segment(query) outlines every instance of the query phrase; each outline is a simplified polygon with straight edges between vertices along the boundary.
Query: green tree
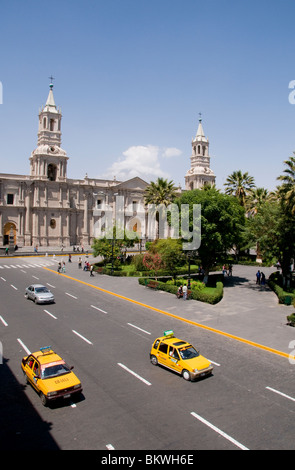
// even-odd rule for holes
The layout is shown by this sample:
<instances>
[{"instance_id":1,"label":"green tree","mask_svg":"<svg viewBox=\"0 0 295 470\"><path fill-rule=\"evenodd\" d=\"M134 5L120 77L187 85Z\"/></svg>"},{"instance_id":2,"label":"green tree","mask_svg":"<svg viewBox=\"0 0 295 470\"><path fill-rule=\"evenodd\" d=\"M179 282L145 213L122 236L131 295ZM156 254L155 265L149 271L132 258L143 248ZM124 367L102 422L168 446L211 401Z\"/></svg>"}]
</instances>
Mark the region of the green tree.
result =
<instances>
[{"instance_id":1,"label":"green tree","mask_svg":"<svg viewBox=\"0 0 295 470\"><path fill-rule=\"evenodd\" d=\"M151 244L149 248L149 252L156 253L160 254L162 260L165 267L171 274L175 278L178 268L182 263L184 259L184 255L182 249L182 244L181 239L173 239L170 238L166 239L160 239L156 240Z\"/></svg>"},{"instance_id":2,"label":"green tree","mask_svg":"<svg viewBox=\"0 0 295 470\"><path fill-rule=\"evenodd\" d=\"M258 209L264 202L268 201L271 197L271 193L265 188L261 187L257 187L257 188L252 189L249 194L246 202L246 206L247 214L250 215L254 215L257 213Z\"/></svg>"},{"instance_id":3,"label":"green tree","mask_svg":"<svg viewBox=\"0 0 295 470\"><path fill-rule=\"evenodd\" d=\"M243 173L239 170L240 171L235 171L227 177L226 182L224 185L226 188L225 193L229 195L234 195L238 200L241 206L245 207L247 198L251 192L251 191L255 186L254 178L247 173L249 172Z\"/></svg>"},{"instance_id":4,"label":"green tree","mask_svg":"<svg viewBox=\"0 0 295 470\"><path fill-rule=\"evenodd\" d=\"M291 156L289 160L284 161L287 167L284 171L284 174L278 177L277 180L282 181L282 185L278 188L278 194L281 199L284 209L292 215L295 215L295 157Z\"/></svg>"},{"instance_id":5,"label":"green tree","mask_svg":"<svg viewBox=\"0 0 295 470\"><path fill-rule=\"evenodd\" d=\"M181 204L189 204L190 211L192 212L194 204L201 204L201 244L197 252L207 277L210 269L214 266L215 262L223 262L229 250L241 243L243 230L245 223L245 211L238 201L235 197L220 193L215 187L205 190L196 190L184 192L177 202L181 210ZM193 224L191 219L190 223L192 228Z\"/></svg>"}]
</instances>

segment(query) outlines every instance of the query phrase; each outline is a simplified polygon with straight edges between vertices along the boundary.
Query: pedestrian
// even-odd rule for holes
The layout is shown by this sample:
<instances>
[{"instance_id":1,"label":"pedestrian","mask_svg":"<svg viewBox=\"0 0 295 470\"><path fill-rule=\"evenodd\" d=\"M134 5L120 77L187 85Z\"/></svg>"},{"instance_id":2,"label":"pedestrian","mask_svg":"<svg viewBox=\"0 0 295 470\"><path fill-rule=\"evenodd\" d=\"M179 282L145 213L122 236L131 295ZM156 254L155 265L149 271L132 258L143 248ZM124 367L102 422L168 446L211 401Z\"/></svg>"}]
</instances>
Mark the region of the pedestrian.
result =
<instances>
[{"instance_id":1,"label":"pedestrian","mask_svg":"<svg viewBox=\"0 0 295 470\"><path fill-rule=\"evenodd\" d=\"M261 285L265 285L265 275L262 271L261 274Z\"/></svg>"},{"instance_id":2,"label":"pedestrian","mask_svg":"<svg viewBox=\"0 0 295 470\"><path fill-rule=\"evenodd\" d=\"M5 255L8 255L9 248L7 246L5 250Z\"/></svg>"},{"instance_id":3,"label":"pedestrian","mask_svg":"<svg viewBox=\"0 0 295 470\"><path fill-rule=\"evenodd\" d=\"M222 269L223 275L224 277L227 273L227 270L225 265L223 265Z\"/></svg>"},{"instance_id":4,"label":"pedestrian","mask_svg":"<svg viewBox=\"0 0 295 470\"><path fill-rule=\"evenodd\" d=\"M90 268L90 276L94 277L92 276L94 276L93 273L93 265L91 265Z\"/></svg>"},{"instance_id":5,"label":"pedestrian","mask_svg":"<svg viewBox=\"0 0 295 470\"><path fill-rule=\"evenodd\" d=\"M61 263L60 261L58 264L57 272L60 273L62 268Z\"/></svg>"},{"instance_id":6,"label":"pedestrian","mask_svg":"<svg viewBox=\"0 0 295 470\"><path fill-rule=\"evenodd\" d=\"M187 298L187 286L185 283L183 286L183 300L186 300Z\"/></svg>"},{"instance_id":7,"label":"pedestrian","mask_svg":"<svg viewBox=\"0 0 295 470\"><path fill-rule=\"evenodd\" d=\"M261 281L261 274L259 269L256 274L256 284L260 285Z\"/></svg>"},{"instance_id":8,"label":"pedestrian","mask_svg":"<svg viewBox=\"0 0 295 470\"><path fill-rule=\"evenodd\" d=\"M182 286L183 285L179 286L177 293L177 298L179 298L183 296L183 291Z\"/></svg>"},{"instance_id":9,"label":"pedestrian","mask_svg":"<svg viewBox=\"0 0 295 470\"><path fill-rule=\"evenodd\" d=\"M66 273L64 272L66 272L65 266L65 262L63 260L62 267L62 272Z\"/></svg>"},{"instance_id":10,"label":"pedestrian","mask_svg":"<svg viewBox=\"0 0 295 470\"><path fill-rule=\"evenodd\" d=\"M230 263L228 270L228 276L232 276L232 266Z\"/></svg>"},{"instance_id":11,"label":"pedestrian","mask_svg":"<svg viewBox=\"0 0 295 470\"><path fill-rule=\"evenodd\" d=\"M83 258L79 257L78 264L78 268L81 269L82 267L82 259Z\"/></svg>"},{"instance_id":12,"label":"pedestrian","mask_svg":"<svg viewBox=\"0 0 295 470\"><path fill-rule=\"evenodd\" d=\"M71 254L69 254L68 257L68 262L71 263L72 262L71 258Z\"/></svg>"}]
</instances>

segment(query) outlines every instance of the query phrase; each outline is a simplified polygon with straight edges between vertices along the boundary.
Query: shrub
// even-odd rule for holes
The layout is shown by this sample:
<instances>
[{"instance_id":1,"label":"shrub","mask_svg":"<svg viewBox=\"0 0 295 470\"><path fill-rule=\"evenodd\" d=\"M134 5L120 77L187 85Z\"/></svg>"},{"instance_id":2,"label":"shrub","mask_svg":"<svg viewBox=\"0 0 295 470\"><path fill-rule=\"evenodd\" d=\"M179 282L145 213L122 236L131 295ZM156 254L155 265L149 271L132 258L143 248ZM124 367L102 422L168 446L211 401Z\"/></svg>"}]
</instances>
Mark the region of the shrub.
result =
<instances>
[{"instance_id":1,"label":"shrub","mask_svg":"<svg viewBox=\"0 0 295 470\"><path fill-rule=\"evenodd\" d=\"M295 313L292 314L288 316L287 315L287 319L291 326L295 326Z\"/></svg>"},{"instance_id":2,"label":"shrub","mask_svg":"<svg viewBox=\"0 0 295 470\"><path fill-rule=\"evenodd\" d=\"M191 297L192 299L204 302L211 304L216 304L222 299L223 295L223 282L217 282L215 287L207 287L203 284L204 287L200 288L191 286L191 293L192 291ZM162 282L158 280L158 288L163 291L175 294L177 293L178 287L173 281ZM149 278L139 278L138 282L142 285L147 285L149 281L154 280ZM177 284L179 280L176 280L176 284ZM183 282L179 284L180 286Z\"/></svg>"}]
</instances>

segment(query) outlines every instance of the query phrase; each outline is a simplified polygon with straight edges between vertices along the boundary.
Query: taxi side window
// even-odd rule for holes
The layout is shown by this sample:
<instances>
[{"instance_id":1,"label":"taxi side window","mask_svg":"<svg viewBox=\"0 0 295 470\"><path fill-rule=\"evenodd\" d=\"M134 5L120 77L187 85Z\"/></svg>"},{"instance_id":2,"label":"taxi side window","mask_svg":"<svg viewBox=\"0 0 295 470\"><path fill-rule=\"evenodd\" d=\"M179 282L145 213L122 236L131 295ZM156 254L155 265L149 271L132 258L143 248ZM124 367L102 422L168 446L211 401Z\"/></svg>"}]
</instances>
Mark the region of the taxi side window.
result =
<instances>
[{"instance_id":1,"label":"taxi side window","mask_svg":"<svg viewBox=\"0 0 295 470\"><path fill-rule=\"evenodd\" d=\"M168 350L168 345L162 342L161 342L159 347L159 351L165 354L167 354Z\"/></svg>"},{"instance_id":2,"label":"taxi side window","mask_svg":"<svg viewBox=\"0 0 295 470\"><path fill-rule=\"evenodd\" d=\"M178 360L179 360L179 355L177 351L174 347L170 346L169 350L169 354L171 358L172 357Z\"/></svg>"},{"instance_id":3,"label":"taxi side window","mask_svg":"<svg viewBox=\"0 0 295 470\"><path fill-rule=\"evenodd\" d=\"M35 375L39 375L39 371L38 362L35 361L33 371Z\"/></svg>"},{"instance_id":4,"label":"taxi side window","mask_svg":"<svg viewBox=\"0 0 295 470\"><path fill-rule=\"evenodd\" d=\"M29 357L27 361L27 363L28 367L32 369L34 362L34 361L33 357Z\"/></svg>"},{"instance_id":5,"label":"taxi side window","mask_svg":"<svg viewBox=\"0 0 295 470\"><path fill-rule=\"evenodd\" d=\"M161 340L157 339L154 344L153 347L155 349L157 349L160 341Z\"/></svg>"}]
</instances>

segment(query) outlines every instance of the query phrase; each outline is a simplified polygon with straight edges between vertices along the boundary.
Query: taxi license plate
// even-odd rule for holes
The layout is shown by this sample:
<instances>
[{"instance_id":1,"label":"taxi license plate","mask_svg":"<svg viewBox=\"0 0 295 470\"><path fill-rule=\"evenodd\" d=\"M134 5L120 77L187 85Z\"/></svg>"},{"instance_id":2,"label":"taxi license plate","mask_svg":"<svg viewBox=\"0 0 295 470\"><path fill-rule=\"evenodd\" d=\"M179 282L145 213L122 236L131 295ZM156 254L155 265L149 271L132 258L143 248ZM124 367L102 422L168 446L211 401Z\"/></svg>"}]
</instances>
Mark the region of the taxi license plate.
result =
<instances>
[{"instance_id":1,"label":"taxi license plate","mask_svg":"<svg viewBox=\"0 0 295 470\"><path fill-rule=\"evenodd\" d=\"M70 394L67 394L62 397L65 398L63 399L70 398Z\"/></svg>"}]
</instances>

